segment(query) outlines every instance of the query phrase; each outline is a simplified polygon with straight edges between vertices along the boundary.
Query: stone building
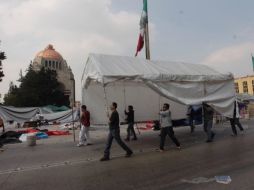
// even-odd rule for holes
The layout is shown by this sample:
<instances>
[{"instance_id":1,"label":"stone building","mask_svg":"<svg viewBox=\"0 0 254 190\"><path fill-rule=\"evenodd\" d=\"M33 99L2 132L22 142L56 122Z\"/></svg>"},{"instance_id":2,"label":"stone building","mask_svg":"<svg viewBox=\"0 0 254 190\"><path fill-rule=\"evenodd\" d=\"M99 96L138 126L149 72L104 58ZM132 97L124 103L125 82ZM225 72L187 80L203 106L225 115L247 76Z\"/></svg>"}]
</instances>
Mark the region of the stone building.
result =
<instances>
[{"instance_id":1,"label":"stone building","mask_svg":"<svg viewBox=\"0 0 254 190\"><path fill-rule=\"evenodd\" d=\"M70 106L73 106L75 101L75 81L74 76L71 69L67 64L66 60L64 60L60 53L57 52L52 45L49 44L46 48L38 53L37 54L34 59L32 63L32 66L35 71L39 70L43 67L47 69L55 70L57 73L57 78L58 80L61 84L63 88L64 94L69 96Z\"/></svg>"},{"instance_id":2,"label":"stone building","mask_svg":"<svg viewBox=\"0 0 254 190\"><path fill-rule=\"evenodd\" d=\"M236 93L243 94L241 93L252 95L254 95L254 75L249 75L251 76L246 76L238 78L235 79L235 87Z\"/></svg>"}]
</instances>

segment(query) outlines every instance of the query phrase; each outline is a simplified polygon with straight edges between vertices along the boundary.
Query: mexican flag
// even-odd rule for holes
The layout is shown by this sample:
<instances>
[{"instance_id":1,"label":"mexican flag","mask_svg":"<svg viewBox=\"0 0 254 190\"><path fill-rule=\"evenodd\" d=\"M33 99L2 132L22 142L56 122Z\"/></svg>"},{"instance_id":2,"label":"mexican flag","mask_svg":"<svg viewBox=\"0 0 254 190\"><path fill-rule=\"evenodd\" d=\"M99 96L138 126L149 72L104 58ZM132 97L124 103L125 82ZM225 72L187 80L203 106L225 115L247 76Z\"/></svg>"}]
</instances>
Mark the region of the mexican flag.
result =
<instances>
[{"instance_id":1,"label":"mexican flag","mask_svg":"<svg viewBox=\"0 0 254 190\"><path fill-rule=\"evenodd\" d=\"M148 22L147 6L147 0L143 0L143 8L140 21L140 32L139 36L138 43L135 56L137 56L138 52L142 50L140 49L142 49L144 45L145 29L146 25Z\"/></svg>"}]
</instances>

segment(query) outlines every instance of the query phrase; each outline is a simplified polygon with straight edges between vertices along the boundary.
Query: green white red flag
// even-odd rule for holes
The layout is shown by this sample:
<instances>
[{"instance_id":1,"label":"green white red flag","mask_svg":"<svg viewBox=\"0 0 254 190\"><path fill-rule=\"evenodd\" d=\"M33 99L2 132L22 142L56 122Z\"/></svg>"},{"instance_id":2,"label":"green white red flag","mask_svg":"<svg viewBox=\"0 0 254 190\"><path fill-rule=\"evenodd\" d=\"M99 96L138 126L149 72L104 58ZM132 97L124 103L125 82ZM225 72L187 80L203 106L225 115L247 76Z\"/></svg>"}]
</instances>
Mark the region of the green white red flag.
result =
<instances>
[{"instance_id":1,"label":"green white red flag","mask_svg":"<svg viewBox=\"0 0 254 190\"><path fill-rule=\"evenodd\" d=\"M138 43L135 56L137 56L138 52L141 51L144 45L144 41L145 33L146 24L148 23L147 5L147 0L143 0L143 8L140 21L140 32L139 36Z\"/></svg>"}]
</instances>

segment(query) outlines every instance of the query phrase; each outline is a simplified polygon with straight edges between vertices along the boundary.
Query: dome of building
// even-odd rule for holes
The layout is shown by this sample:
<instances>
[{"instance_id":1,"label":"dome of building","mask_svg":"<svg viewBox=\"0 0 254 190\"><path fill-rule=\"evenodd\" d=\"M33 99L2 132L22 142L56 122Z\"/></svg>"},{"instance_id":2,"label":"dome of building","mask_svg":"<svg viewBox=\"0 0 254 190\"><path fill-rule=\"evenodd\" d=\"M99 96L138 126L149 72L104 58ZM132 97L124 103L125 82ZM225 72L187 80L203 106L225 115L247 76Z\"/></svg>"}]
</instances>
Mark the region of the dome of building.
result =
<instances>
[{"instance_id":1,"label":"dome of building","mask_svg":"<svg viewBox=\"0 0 254 190\"><path fill-rule=\"evenodd\" d=\"M36 57L40 57L45 59L54 60L61 61L63 60L63 56L62 58L61 54L56 51L55 50L53 47L53 45L49 44L44 50L39 52L40 53L37 53Z\"/></svg>"}]
</instances>

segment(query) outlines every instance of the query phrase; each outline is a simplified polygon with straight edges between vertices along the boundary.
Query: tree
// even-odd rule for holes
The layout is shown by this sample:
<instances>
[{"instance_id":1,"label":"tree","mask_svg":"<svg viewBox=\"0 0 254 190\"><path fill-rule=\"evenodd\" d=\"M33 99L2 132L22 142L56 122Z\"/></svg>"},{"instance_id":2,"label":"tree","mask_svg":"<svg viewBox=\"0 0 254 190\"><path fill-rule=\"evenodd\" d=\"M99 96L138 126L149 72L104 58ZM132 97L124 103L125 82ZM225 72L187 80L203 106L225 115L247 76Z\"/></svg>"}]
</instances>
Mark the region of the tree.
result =
<instances>
[{"instance_id":1,"label":"tree","mask_svg":"<svg viewBox=\"0 0 254 190\"><path fill-rule=\"evenodd\" d=\"M2 61L6 59L5 53L0 50L0 81L1 83L3 76L4 78L4 74L2 68Z\"/></svg>"},{"instance_id":2,"label":"tree","mask_svg":"<svg viewBox=\"0 0 254 190\"><path fill-rule=\"evenodd\" d=\"M4 98L4 105L10 105L20 107L29 107L38 106L53 105L60 106L64 105L69 106L69 97L64 95L62 86L57 80L57 75L56 71L51 70L47 70L43 68L39 71L34 71L30 64L25 76L23 76L19 79L21 83L18 89L15 85L11 84L8 94Z\"/></svg>"}]
</instances>

